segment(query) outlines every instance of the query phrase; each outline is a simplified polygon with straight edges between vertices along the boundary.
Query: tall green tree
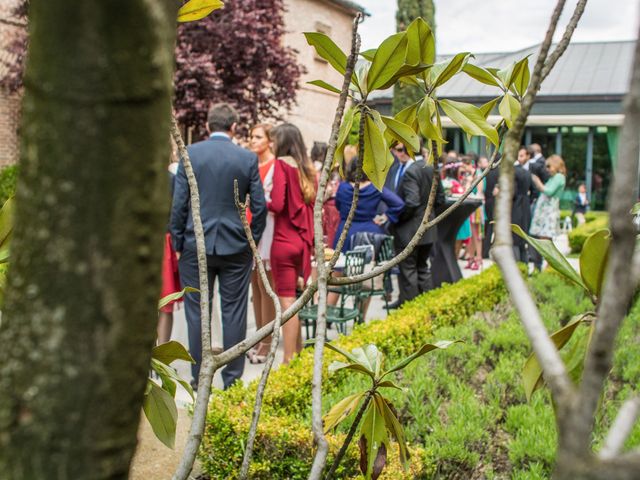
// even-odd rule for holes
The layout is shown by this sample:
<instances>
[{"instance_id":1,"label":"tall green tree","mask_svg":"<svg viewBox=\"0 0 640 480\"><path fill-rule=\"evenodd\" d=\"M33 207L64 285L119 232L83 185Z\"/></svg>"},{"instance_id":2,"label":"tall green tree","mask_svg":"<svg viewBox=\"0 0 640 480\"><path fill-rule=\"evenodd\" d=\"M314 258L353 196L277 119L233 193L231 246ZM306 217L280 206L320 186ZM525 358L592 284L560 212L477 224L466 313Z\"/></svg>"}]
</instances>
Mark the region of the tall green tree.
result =
<instances>
[{"instance_id":1,"label":"tall green tree","mask_svg":"<svg viewBox=\"0 0 640 480\"><path fill-rule=\"evenodd\" d=\"M431 28L435 36L435 8L433 0L397 0L396 24L398 32L405 31L410 23L418 17L422 17ZM414 86L401 84L396 84L394 88L392 106L394 114L408 106L415 103L423 97L420 89Z\"/></svg>"},{"instance_id":2,"label":"tall green tree","mask_svg":"<svg viewBox=\"0 0 640 480\"><path fill-rule=\"evenodd\" d=\"M0 329L0 479L127 479L136 439L157 317L162 237L168 210L166 167L170 150L169 135L176 15L180 3L173 0L122 0L102 1L30 0L30 36L22 120L21 171L18 186L9 284Z\"/></svg>"}]
</instances>

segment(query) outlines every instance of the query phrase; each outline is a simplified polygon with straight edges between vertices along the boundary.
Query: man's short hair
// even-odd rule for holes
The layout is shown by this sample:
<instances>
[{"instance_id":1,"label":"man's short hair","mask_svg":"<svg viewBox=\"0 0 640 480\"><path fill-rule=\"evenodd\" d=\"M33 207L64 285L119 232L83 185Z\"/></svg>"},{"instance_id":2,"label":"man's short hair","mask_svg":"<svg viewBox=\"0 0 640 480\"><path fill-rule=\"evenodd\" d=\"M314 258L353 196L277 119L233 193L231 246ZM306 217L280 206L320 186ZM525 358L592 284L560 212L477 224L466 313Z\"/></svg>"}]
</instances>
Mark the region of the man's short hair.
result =
<instances>
[{"instance_id":1,"label":"man's short hair","mask_svg":"<svg viewBox=\"0 0 640 480\"><path fill-rule=\"evenodd\" d=\"M238 123L239 119L239 115L234 107L227 103L216 103L209 108L208 115L208 125L211 132L221 131L226 132L230 131L233 124Z\"/></svg>"},{"instance_id":2,"label":"man's short hair","mask_svg":"<svg viewBox=\"0 0 640 480\"><path fill-rule=\"evenodd\" d=\"M542 149L540 145L537 143L533 143L529 145L530 152L532 152L532 157L536 155L536 154L540 154L542 153Z\"/></svg>"}]
</instances>

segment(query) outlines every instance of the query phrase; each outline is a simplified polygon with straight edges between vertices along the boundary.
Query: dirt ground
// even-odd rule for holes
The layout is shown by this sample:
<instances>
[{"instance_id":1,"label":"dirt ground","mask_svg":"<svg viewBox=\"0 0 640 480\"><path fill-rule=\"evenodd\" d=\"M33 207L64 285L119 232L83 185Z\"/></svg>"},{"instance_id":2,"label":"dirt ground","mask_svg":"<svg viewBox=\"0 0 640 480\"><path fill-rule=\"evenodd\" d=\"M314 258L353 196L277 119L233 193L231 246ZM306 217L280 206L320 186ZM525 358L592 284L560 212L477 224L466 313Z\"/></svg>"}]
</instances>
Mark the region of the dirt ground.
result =
<instances>
[{"instance_id":1,"label":"dirt ground","mask_svg":"<svg viewBox=\"0 0 640 480\"><path fill-rule=\"evenodd\" d=\"M156 438L147 420L142 415L138 437L138 447L132 463L129 480L170 480L179 462L188 434L191 419L185 409L179 409L175 448L170 450ZM197 464L191 476L194 478L201 472Z\"/></svg>"}]
</instances>

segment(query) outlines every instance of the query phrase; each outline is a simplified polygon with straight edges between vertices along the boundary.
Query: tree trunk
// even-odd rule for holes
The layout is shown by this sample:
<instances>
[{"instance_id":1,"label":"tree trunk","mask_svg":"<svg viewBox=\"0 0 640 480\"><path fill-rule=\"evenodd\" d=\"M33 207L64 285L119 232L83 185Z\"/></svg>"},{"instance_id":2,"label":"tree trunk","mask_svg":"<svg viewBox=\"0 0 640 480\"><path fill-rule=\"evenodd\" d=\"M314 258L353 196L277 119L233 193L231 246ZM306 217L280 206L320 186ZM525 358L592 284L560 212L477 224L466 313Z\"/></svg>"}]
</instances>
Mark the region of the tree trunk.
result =
<instances>
[{"instance_id":1,"label":"tree trunk","mask_svg":"<svg viewBox=\"0 0 640 480\"><path fill-rule=\"evenodd\" d=\"M169 204L165 166L169 159L169 133L175 23L178 2L171 0L125 0L69 2L65 0L30 0L30 40L23 109L21 167L8 291L0 332L0 479L126 479L136 444L136 435L156 326L163 235Z\"/></svg>"}]
</instances>

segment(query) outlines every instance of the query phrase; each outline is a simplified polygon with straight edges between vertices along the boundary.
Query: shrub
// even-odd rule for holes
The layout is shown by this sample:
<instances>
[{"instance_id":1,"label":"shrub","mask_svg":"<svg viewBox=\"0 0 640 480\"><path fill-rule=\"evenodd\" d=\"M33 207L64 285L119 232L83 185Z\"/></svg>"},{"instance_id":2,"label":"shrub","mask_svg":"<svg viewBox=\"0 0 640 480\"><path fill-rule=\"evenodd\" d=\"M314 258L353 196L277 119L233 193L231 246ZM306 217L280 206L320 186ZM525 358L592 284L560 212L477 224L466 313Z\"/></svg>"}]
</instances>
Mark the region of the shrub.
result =
<instances>
[{"instance_id":1,"label":"shrub","mask_svg":"<svg viewBox=\"0 0 640 480\"><path fill-rule=\"evenodd\" d=\"M10 165L0 170L0 206L4 204L8 198L15 194L16 184L18 172L18 165Z\"/></svg>"},{"instance_id":2,"label":"shrub","mask_svg":"<svg viewBox=\"0 0 640 480\"><path fill-rule=\"evenodd\" d=\"M608 227L608 215L594 215L591 220L584 224L573 229L568 236L572 254L573 253L578 253L582 251L582 247L584 243L589 236L597 231Z\"/></svg>"},{"instance_id":3,"label":"shrub","mask_svg":"<svg viewBox=\"0 0 640 480\"><path fill-rule=\"evenodd\" d=\"M252 478L277 478L298 479L307 478L313 456L312 437L310 426L311 384L313 360L313 349L305 349L295 360L273 372L266 390L251 471ZM375 343L391 360L407 355L432 338L432 325L454 325L465 320L476 311L490 309L507 295L498 269L493 267L480 275L427 293L410 302L383 321L376 321L356 327L349 336L340 337L335 343L347 350L369 343ZM257 382L253 382L246 387L238 386L214 395L209 408L207 426L199 456L203 469L212 479L235 478L242 460L243 447L248 431ZM394 453L388 455L388 465L380 478L413 478L424 474L422 460L425 456L420 446L412 446L411 451L411 470L404 473ZM329 399L333 393L352 388L359 379L344 373L325 379L326 411L333 403ZM336 478L354 478L358 476L356 445L351 445ZM344 437L344 432L327 435L331 447L330 460L337 451ZM326 351L326 366L339 357L334 352Z\"/></svg>"}]
</instances>

